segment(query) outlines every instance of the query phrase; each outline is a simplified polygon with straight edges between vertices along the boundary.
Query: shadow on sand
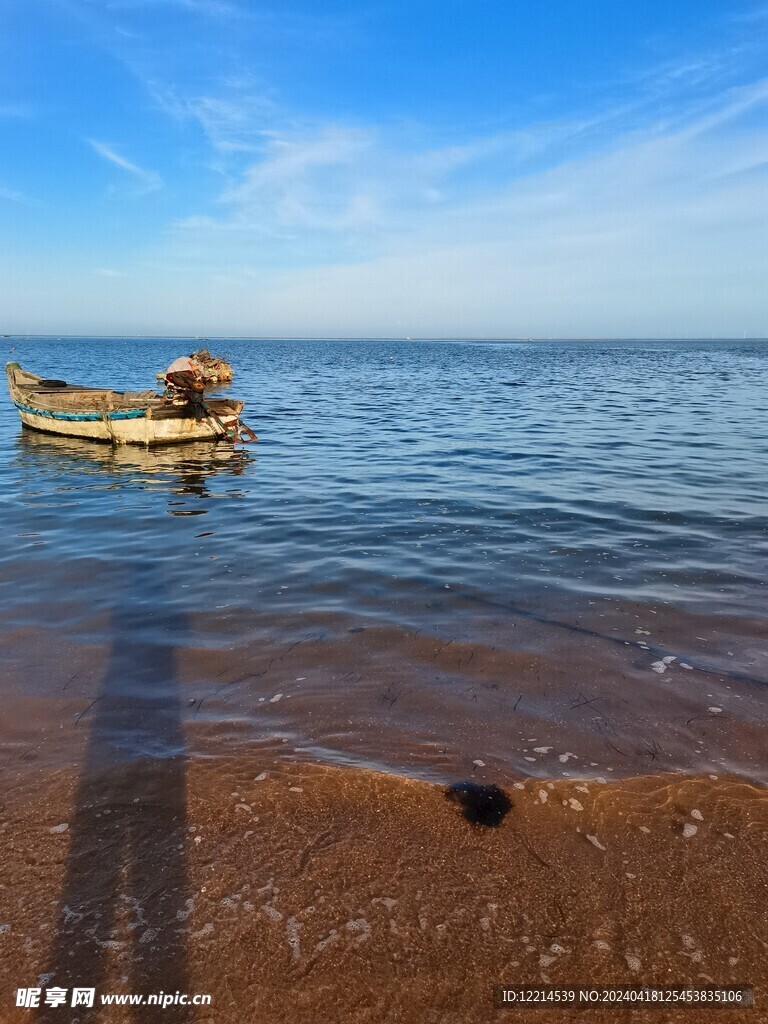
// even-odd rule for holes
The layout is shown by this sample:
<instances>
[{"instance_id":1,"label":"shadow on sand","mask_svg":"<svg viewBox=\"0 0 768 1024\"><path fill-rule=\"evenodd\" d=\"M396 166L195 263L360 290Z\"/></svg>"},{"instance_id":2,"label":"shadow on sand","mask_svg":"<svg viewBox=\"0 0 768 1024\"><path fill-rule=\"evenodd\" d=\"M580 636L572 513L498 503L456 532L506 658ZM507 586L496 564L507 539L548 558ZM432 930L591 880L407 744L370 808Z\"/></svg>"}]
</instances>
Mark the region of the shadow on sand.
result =
<instances>
[{"instance_id":1,"label":"shadow on sand","mask_svg":"<svg viewBox=\"0 0 768 1024\"><path fill-rule=\"evenodd\" d=\"M104 992L153 993L186 992L184 920L187 915L185 756L178 685L175 677L174 648L184 642L185 618L177 614L163 615L158 575L151 563L127 566L130 576L113 613L113 646L101 690L88 711L89 737L70 823L70 841L47 985L66 988L69 1006L73 987L96 988L95 1006L72 1009L72 1021L97 1020ZM169 1010L143 1005L134 1009L134 1019L143 1021L169 1020ZM38 1020L61 1019L59 1009L42 1008ZM171 1018L182 1021L179 1006Z\"/></svg>"}]
</instances>

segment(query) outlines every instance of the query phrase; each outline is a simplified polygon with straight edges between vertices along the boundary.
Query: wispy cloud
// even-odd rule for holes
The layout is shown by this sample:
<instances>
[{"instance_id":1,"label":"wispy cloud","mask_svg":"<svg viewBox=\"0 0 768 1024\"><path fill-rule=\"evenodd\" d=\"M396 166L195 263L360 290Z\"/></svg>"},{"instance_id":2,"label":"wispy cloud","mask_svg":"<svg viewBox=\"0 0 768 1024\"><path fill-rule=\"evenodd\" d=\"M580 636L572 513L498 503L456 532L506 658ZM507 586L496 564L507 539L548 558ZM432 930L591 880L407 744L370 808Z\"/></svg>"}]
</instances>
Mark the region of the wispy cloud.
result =
<instances>
[{"instance_id":1,"label":"wispy cloud","mask_svg":"<svg viewBox=\"0 0 768 1024\"><path fill-rule=\"evenodd\" d=\"M189 9L205 15L217 17L224 16L230 17L242 14L242 10L240 6L228 0L174 0Z\"/></svg>"},{"instance_id":2,"label":"wispy cloud","mask_svg":"<svg viewBox=\"0 0 768 1024\"><path fill-rule=\"evenodd\" d=\"M259 74L261 66L284 62L287 53L321 50L326 54L343 54L364 36L365 9L342 14L323 9L316 13L293 5L226 0L61 0L86 29L92 41L120 63L149 94L156 107L174 120L198 125L212 149L212 162L217 170L222 170L229 155L258 152L268 131L284 130L306 120L301 114L287 109L279 97L279 86ZM186 25L183 32L159 33L148 13L161 8L176 8L175 17L166 19L180 25L179 9L208 17L209 24Z\"/></svg>"},{"instance_id":3,"label":"wispy cloud","mask_svg":"<svg viewBox=\"0 0 768 1024\"><path fill-rule=\"evenodd\" d=\"M737 23L751 24L757 22L768 20L768 3L759 3L752 7L732 12L730 16L731 20Z\"/></svg>"},{"instance_id":4,"label":"wispy cloud","mask_svg":"<svg viewBox=\"0 0 768 1024\"><path fill-rule=\"evenodd\" d=\"M461 143L425 148L411 132L385 131L379 127L330 124L307 129L266 130L261 133L259 159L250 161L241 172L233 174L218 200L222 214L198 214L178 222L176 227L190 244L196 235L229 235L242 249L250 239L261 246L267 237L284 250L293 247L301 263L324 251L323 263L341 246L346 256L365 255L393 238L409 234L426 219L448 215L452 209L488 192L490 181L494 186L530 171L531 162L558 152L560 161L580 136L599 129L601 117L534 126L467 139Z\"/></svg>"},{"instance_id":5,"label":"wispy cloud","mask_svg":"<svg viewBox=\"0 0 768 1024\"><path fill-rule=\"evenodd\" d=\"M13 202L25 205L37 205L36 201L27 196L23 192L0 185L0 199L4 199Z\"/></svg>"},{"instance_id":6,"label":"wispy cloud","mask_svg":"<svg viewBox=\"0 0 768 1024\"><path fill-rule=\"evenodd\" d=\"M101 45L143 86L180 146L164 154L164 175L180 151L191 156L179 175L182 200L164 238L143 247L123 282L108 253L85 264L95 290L125 301L126 317L139 307L169 329L209 333L396 333L400 321L403 333L682 333L689 329L762 333L768 325L764 281L768 273L768 141L762 120L768 103L768 81L759 78L755 27L722 18L723 38L697 52L662 41L648 46L605 82L581 81L583 102L557 95L546 99L547 118L533 102L490 114L476 97L477 122L452 122L448 106L436 104L433 124L410 116L409 98L391 90L402 111L358 103L359 117L328 112L352 108L341 94L306 97L311 75L289 80L289 54L316 56L337 43L332 14L314 19L238 0L70 0ZM160 175L127 160L128 136L121 147L94 140L89 143L142 193L162 186ZM165 7L176 8L172 17L145 17L141 10ZM187 324L165 322L181 307L189 312ZM231 311L231 320L209 319L211 310ZM172 23L184 27L176 36L157 29ZM305 96L305 110L285 98ZM748 309L756 319L740 324Z\"/></svg>"},{"instance_id":7,"label":"wispy cloud","mask_svg":"<svg viewBox=\"0 0 768 1024\"><path fill-rule=\"evenodd\" d=\"M684 134L690 136L701 135L734 121L746 114L765 105L768 100L768 78L763 78L758 81L736 88L729 89L710 110L692 119L691 123L683 129Z\"/></svg>"},{"instance_id":8,"label":"wispy cloud","mask_svg":"<svg viewBox=\"0 0 768 1024\"><path fill-rule=\"evenodd\" d=\"M0 102L0 118L5 119L27 119L35 116L36 112L36 108L31 103L25 102Z\"/></svg>"},{"instance_id":9,"label":"wispy cloud","mask_svg":"<svg viewBox=\"0 0 768 1024\"><path fill-rule=\"evenodd\" d=\"M227 230L244 236L251 230L260 243L267 233L304 232L411 234L424 223L445 222L460 212L504 204L515 191L528 195L540 183L540 199L553 200L552 182L572 195L583 162L608 169L626 154L633 154L622 169L625 181L663 184L671 178L701 182L730 168L758 166L764 149L759 132L745 136L742 130L735 150L722 142L730 127L768 104L768 78L688 105L687 110L679 109L673 123L666 121L616 132L617 113L610 109L591 118L529 126L526 130L496 133L437 148L418 149L375 127L328 125L307 131L261 131L260 158L252 162L220 193L219 202L228 212L220 216L199 215L179 223L182 228Z\"/></svg>"},{"instance_id":10,"label":"wispy cloud","mask_svg":"<svg viewBox=\"0 0 768 1024\"><path fill-rule=\"evenodd\" d=\"M131 175L142 193L154 191L163 186L162 178L156 172L142 168L116 153L114 149L107 144L93 140L87 140L92 148L103 158Z\"/></svg>"},{"instance_id":11,"label":"wispy cloud","mask_svg":"<svg viewBox=\"0 0 768 1024\"><path fill-rule=\"evenodd\" d=\"M768 106L768 82L761 80L690 106L675 122L631 130L577 152L568 149L569 139L594 127L541 126L541 137L489 136L463 145L412 152L390 147L387 138L371 129L331 127L307 136L276 137L220 198L224 213L190 218L178 225L168 251L177 266L186 263L197 281L207 273L206 298L237 309L244 325L252 315L266 331L338 333L397 332L396 319L404 323L403 333L658 334L701 330L765 332L754 301L768 272L768 143L759 117ZM507 182L478 180L475 171L487 161L507 167ZM550 154L546 167L526 168L525 156L538 144Z\"/></svg>"},{"instance_id":12,"label":"wispy cloud","mask_svg":"<svg viewBox=\"0 0 768 1024\"><path fill-rule=\"evenodd\" d=\"M219 83L217 92L182 90L151 78L145 84L156 105L166 114L178 121L191 121L199 125L212 149L219 154L253 153L260 151L280 117L280 111L268 88L255 82L249 75L230 77Z\"/></svg>"},{"instance_id":13,"label":"wispy cloud","mask_svg":"<svg viewBox=\"0 0 768 1024\"><path fill-rule=\"evenodd\" d=\"M375 153L374 140L366 131L331 126L309 138L276 137L267 141L265 158L250 166L240 181L222 194L221 201L235 210L235 219L239 224L276 222L284 226L342 230L364 226L378 219L381 197L377 196L377 181L370 171Z\"/></svg>"},{"instance_id":14,"label":"wispy cloud","mask_svg":"<svg viewBox=\"0 0 768 1024\"><path fill-rule=\"evenodd\" d=\"M232 0L108 0L105 9L119 11L164 6L182 8L210 17L230 17L240 15L242 11L241 7Z\"/></svg>"}]
</instances>

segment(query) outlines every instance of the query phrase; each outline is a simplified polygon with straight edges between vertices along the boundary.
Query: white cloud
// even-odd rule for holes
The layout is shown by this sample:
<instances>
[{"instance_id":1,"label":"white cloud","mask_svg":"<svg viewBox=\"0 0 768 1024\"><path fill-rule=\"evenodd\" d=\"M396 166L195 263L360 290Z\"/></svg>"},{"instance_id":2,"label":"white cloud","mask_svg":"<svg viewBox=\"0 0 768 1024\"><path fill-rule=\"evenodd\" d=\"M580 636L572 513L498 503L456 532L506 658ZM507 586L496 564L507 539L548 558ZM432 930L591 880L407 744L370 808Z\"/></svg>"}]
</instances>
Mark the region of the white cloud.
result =
<instances>
[{"instance_id":1,"label":"white cloud","mask_svg":"<svg viewBox=\"0 0 768 1024\"><path fill-rule=\"evenodd\" d=\"M648 335L700 333L764 335L768 326L768 139L756 117L768 100L766 82L726 93L705 114L699 108L675 129L628 133L610 146L522 176L513 165L518 151L511 140L480 140L474 145L414 154L388 150L376 132L330 128L307 138L277 139L221 198L227 212L218 219L206 215L186 221L163 255L177 266L173 292L189 291L189 329L249 334ZM476 189L451 186L451 175L484 160L489 151L510 163L507 185ZM438 201L429 201L424 188L445 184ZM306 258L303 266L287 266L298 252ZM361 234L365 244L348 247Z\"/></svg>"},{"instance_id":2,"label":"white cloud","mask_svg":"<svg viewBox=\"0 0 768 1024\"><path fill-rule=\"evenodd\" d=\"M25 102L2 102L0 105L0 118L7 119L28 119L34 117L36 113L36 109L31 103Z\"/></svg>"},{"instance_id":3,"label":"white cloud","mask_svg":"<svg viewBox=\"0 0 768 1024\"><path fill-rule=\"evenodd\" d=\"M266 87L259 88L256 82L245 76L231 79L221 84L219 94L184 92L152 79L143 82L157 106L167 115L177 121L192 121L198 124L214 151L221 154L253 153L261 150L279 115Z\"/></svg>"},{"instance_id":4,"label":"white cloud","mask_svg":"<svg viewBox=\"0 0 768 1024\"><path fill-rule=\"evenodd\" d=\"M309 129L261 130L258 157L233 176L218 198L222 214L195 214L176 223L180 246L234 245L246 255L249 246L266 257L290 258L291 252L298 264L356 254L368 256L391 240L407 235L430 215L440 218L475 195L488 194L489 182L515 178L534 160L548 153L568 151L581 136L600 129L613 113L600 117L547 124L468 139L464 143L424 148L422 133L334 123ZM264 247L265 240L272 240L271 250Z\"/></svg>"},{"instance_id":5,"label":"white cloud","mask_svg":"<svg viewBox=\"0 0 768 1024\"><path fill-rule=\"evenodd\" d=\"M210 17L229 17L238 15L241 11L240 7L229 0L108 0L106 6L107 10L127 10L158 6L180 7Z\"/></svg>"},{"instance_id":6,"label":"white cloud","mask_svg":"<svg viewBox=\"0 0 768 1024\"><path fill-rule=\"evenodd\" d=\"M505 132L455 145L422 150L403 147L374 129L333 125L308 133L274 133L265 139L261 159L250 164L221 194L222 215L196 214L176 224L179 247L228 249L242 261L251 254L260 264L279 255L279 263L293 255L297 263L312 262L317 249L324 251L322 262L362 259L416 244L470 242L513 235L521 241L540 232L543 224L591 216L597 223L610 217L625 228L633 210L643 218L664 207L672 215L694 197L707 205L715 203L715 179L758 171L767 157L768 140L759 129L729 129L768 101L768 80L721 95L719 104L695 109L673 129L663 127L614 137L609 148L600 132L613 115L568 123L539 125L524 132ZM574 143L591 141L602 143L587 156L574 157ZM545 170L531 171L532 159L545 162Z\"/></svg>"},{"instance_id":7,"label":"white cloud","mask_svg":"<svg viewBox=\"0 0 768 1024\"><path fill-rule=\"evenodd\" d=\"M33 205L34 201L24 194L23 192L0 185L0 199L4 199L9 201L26 205Z\"/></svg>"},{"instance_id":8,"label":"white cloud","mask_svg":"<svg viewBox=\"0 0 768 1024\"><path fill-rule=\"evenodd\" d=\"M765 142L757 130L743 130L722 138L722 123L715 132L630 139L610 152L582 158L516 182L491 196L447 208L388 238L382 252L370 258L299 268L276 269L273 260L236 262L237 251L223 235L209 236L196 265L186 246L175 244L149 268L136 268L117 293L112 282L104 282L109 291L89 290L88 323L74 298L82 290L76 284L55 299L59 315L81 316L74 329L204 334L285 335L611 336L760 335L768 334L768 172L748 159ZM725 167L749 165L745 174L723 173Z\"/></svg>"},{"instance_id":9,"label":"white cloud","mask_svg":"<svg viewBox=\"0 0 768 1024\"><path fill-rule=\"evenodd\" d=\"M130 174L140 187L141 193L154 191L163 187L163 182L159 174L151 170L146 170L133 163L116 153L114 149L107 144L93 140L88 140L92 148L103 158Z\"/></svg>"},{"instance_id":10,"label":"white cloud","mask_svg":"<svg viewBox=\"0 0 768 1024\"><path fill-rule=\"evenodd\" d=\"M768 321L768 137L759 119L768 104L768 79L727 90L739 68L739 46L668 61L632 79L605 84L606 109L586 116L475 135L457 126L361 123L313 121L282 108L275 93L238 60L238 41L224 23L225 35L210 49L225 72L204 56L202 69L182 54L176 64L169 42L131 46L120 57L168 116L198 126L198 168L211 162L222 177L205 181L197 203L185 192L186 207L163 241L142 249L124 282L105 280L124 272L89 268L94 316L107 315L110 321L82 323L71 329L254 334L573 334L766 333ZM91 141L94 150L148 192L163 185L158 175L131 162L106 143ZM233 5L215 0L148 0L228 15ZM63 291L60 308L83 312ZM145 0L113 0L111 7L139 6ZM250 29L258 13L245 5ZM204 200L212 184L219 197Z\"/></svg>"},{"instance_id":11,"label":"white cloud","mask_svg":"<svg viewBox=\"0 0 768 1024\"><path fill-rule=\"evenodd\" d=\"M218 17L225 16L229 17L238 15L242 12L238 5L227 0L178 0L184 7L207 16Z\"/></svg>"}]
</instances>

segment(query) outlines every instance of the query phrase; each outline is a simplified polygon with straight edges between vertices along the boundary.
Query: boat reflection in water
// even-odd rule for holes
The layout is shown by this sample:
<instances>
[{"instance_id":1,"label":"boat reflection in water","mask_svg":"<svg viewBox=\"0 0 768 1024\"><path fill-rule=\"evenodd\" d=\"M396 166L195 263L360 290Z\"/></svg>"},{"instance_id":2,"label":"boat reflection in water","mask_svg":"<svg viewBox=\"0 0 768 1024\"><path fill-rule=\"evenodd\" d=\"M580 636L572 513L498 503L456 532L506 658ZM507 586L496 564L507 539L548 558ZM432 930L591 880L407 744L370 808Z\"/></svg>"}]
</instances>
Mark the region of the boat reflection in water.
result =
<instances>
[{"instance_id":1,"label":"boat reflection in water","mask_svg":"<svg viewBox=\"0 0 768 1024\"><path fill-rule=\"evenodd\" d=\"M186 935L192 897L188 880L187 846L190 841L186 786L187 742L184 734L178 656L191 636L188 607L178 600L180 564L188 560L190 531L168 520L168 546L159 558L147 543L143 525L166 510L176 515L205 511L196 507L215 495L212 480L241 477L252 457L244 451L209 443L191 444L182 449L111 448L94 443L24 432L17 441L16 468L28 496L30 516L62 523L46 533L56 545L59 566L65 573L92 549L100 555L82 588L104 608L106 657L100 679L71 727L87 733L68 820L68 846L58 906L59 911L45 969L53 984L68 989L78 986L142 993L188 989ZM53 576L48 604L55 610L66 577ZM34 495L53 493L65 500L58 506L36 505ZM141 1007L141 1021L163 1020L163 1007ZM93 1009L82 1008L81 1022L97 1020L98 1001ZM55 1019L56 1011L41 1007L37 1020ZM77 522L82 516L86 538L77 543Z\"/></svg>"},{"instance_id":2,"label":"boat reflection in water","mask_svg":"<svg viewBox=\"0 0 768 1024\"><path fill-rule=\"evenodd\" d=\"M105 476L104 486L110 489L144 489L169 494L187 494L208 497L211 493L208 482L211 477L242 477L253 458L247 451L227 443L206 441L191 442L181 446L163 446L152 448L137 446L110 446L82 439L58 437L24 429L18 436L16 465L23 471L31 471L36 479L41 475L59 477L58 488L69 488L92 484L93 475Z\"/></svg>"}]
</instances>

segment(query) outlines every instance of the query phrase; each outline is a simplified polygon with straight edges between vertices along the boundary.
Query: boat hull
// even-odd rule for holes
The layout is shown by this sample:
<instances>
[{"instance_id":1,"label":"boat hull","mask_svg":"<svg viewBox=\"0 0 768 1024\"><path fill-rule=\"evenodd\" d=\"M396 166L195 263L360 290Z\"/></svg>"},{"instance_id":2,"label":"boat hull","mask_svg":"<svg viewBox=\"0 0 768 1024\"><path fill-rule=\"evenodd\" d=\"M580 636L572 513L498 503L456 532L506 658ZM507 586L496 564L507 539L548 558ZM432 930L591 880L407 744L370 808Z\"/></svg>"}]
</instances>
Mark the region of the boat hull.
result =
<instances>
[{"instance_id":1,"label":"boat hull","mask_svg":"<svg viewBox=\"0 0 768 1024\"><path fill-rule=\"evenodd\" d=\"M225 434L218 425L208 419L198 423L192 418L175 418L171 420L155 420L145 417L141 419L79 422L73 421L59 421L54 418L19 409L20 418L24 427L53 435L73 437L120 445L126 444L155 445L182 443L193 441L223 439Z\"/></svg>"}]
</instances>

